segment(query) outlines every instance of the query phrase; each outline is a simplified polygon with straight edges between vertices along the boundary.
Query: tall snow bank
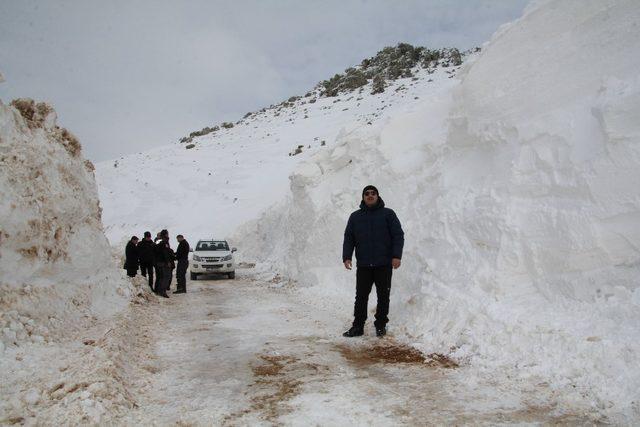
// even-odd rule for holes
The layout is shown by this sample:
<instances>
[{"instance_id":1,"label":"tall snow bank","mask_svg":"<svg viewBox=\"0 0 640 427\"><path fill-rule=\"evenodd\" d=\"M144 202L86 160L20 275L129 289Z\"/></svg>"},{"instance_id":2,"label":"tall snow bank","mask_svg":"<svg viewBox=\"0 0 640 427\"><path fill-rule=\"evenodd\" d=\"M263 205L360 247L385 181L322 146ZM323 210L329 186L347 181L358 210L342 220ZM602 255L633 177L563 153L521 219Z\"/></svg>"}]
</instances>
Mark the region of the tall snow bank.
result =
<instances>
[{"instance_id":1,"label":"tall snow bank","mask_svg":"<svg viewBox=\"0 0 640 427\"><path fill-rule=\"evenodd\" d=\"M570 404L627 422L640 416L640 278L640 79L636 70L640 69L640 5L633 1L539 1L518 21L500 30L475 61L468 64L458 87L425 100L421 108L398 115L385 124L351 134L332 149L314 156L292 175L290 199L241 231L236 239L248 242L247 256L276 263L301 284L317 286L323 292L352 300L354 276L340 267L341 236L349 212L356 208L363 185L374 183L389 206L397 212L405 230L406 245L402 268L393 275L391 331L428 351L447 352L494 376L502 375L522 387L551 387L565 407Z\"/></svg>"},{"instance_id":2,"label":"tall snow bank","mask_svg":"<svg viewBox=\"0 0 640 427\"><path fill-rule=\"evenodd\" d=\"M56 125L56 114L49 105L26 99L12 101L11 106L0 103L0 322L2 348L28 342L44 342L81 327L85 321L113 314L127 303L129 291L111 257L110 248L103 232L92 164L81 157L79 142L72 134Z\"/></svg>"}]
</instances>

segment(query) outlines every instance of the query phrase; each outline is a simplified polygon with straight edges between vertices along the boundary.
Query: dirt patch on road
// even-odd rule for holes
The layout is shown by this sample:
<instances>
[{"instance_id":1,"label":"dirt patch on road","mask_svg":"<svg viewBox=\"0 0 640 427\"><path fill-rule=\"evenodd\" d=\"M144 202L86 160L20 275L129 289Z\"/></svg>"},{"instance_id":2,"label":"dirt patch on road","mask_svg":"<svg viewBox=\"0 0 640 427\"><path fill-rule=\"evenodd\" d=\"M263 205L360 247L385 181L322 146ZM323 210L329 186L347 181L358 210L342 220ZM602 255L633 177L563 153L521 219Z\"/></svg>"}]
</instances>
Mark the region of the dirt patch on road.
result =
<instances>
[{"instance_id":1,"label":"dirt patch on road","mask_svg":"<svg viewBox=\"0 0 640 427\"><path fill-rule=\"evenodd\" d=\"M291 412L288 402L299 393L302 386L309 378L315 375L325 367L318 366L312 363L301 362L297 357L285 355L262 354L257 356L259 361L250 368L255 378L255 382L249 386L247 393L251 403L249 408L225 417L223 424L227 425L242 422L242 418L252 413L259 414L259 417L273 424L281 416Z\"/></svg>"},{"instance_id":2,"label":"dirt patch on road","mask_svg":"<svg viewBox=\"0 0 640 427\"><path fill-rule=\"evenodd\" d=\"M337 344L336 347L345 359L358 366L364 366L379 363L390 363L417 364L424 365L435 368L457 368L458 364L447 356L436 353L425 355L416 349L406 345L390 343L391 344L378 344L367 346L352 346L344 344Z\"/></svg>"},{"instance_id":3,"label":"dirt patch on road","mask_svg":"<svg viewBox=\"0 0 640 427\"><path fill-rule=\"evenodd\" d=\"M302 382L294 378L295 375L290 375L296 368L299 363L298 359L292 356L276 355L263 355L258 356L263 362L252 367L252 372L256 378L256 382L253 387L255 394L252 398L251 410L261 412L266 420L270 421L274 421L281 415L289 412L286 402L299 393L299 389Z\"/></svg>"},{"instance_id":4,"label":"dirt patch on road","mask_svg":"<svg viewBox=\"0 0 640 427\"><path fill-rule=\"evenodd\" d=\"M427 354L427 358L425 362L428 366L436 368L441 368L454 369L459 367L459 364L454 360L445 355L437 353L432 353L428 355Z\"/></svg>"},{"instance_id":5,"label":"dirt patch on road","mask_svg":"<svg viewBox=\"0 0 640 427\"><path fill-rule=\"evenodd\" d=\"M261 377L269 376L273 376L281 374L286 365L290 363L294 363L298 361L298 359L291 356L265 355L261 355L260 357L265 363L260 365L256 365L251 368L255 376L261 380Z\"/></svg>"}]
</instances>

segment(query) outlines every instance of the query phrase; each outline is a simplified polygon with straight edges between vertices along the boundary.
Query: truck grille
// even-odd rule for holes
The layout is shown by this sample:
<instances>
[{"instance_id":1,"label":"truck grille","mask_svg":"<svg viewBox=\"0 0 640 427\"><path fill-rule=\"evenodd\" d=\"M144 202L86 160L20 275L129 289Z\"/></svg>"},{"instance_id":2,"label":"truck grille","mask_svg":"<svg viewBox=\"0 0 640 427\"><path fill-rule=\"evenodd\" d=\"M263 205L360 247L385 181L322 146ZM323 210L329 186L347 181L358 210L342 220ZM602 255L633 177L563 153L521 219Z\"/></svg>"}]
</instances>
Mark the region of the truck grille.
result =
<instances>
[{"instance_id":1,"label":"truck grille","mask_svg":"<svg viewBox=\"0 0 640 427\"><path fill-rule=\"evenodd\" d=\"M205 268L220 268L224 265L222 264L203 264L202 267Z\"/></svg>"}]
</instances>

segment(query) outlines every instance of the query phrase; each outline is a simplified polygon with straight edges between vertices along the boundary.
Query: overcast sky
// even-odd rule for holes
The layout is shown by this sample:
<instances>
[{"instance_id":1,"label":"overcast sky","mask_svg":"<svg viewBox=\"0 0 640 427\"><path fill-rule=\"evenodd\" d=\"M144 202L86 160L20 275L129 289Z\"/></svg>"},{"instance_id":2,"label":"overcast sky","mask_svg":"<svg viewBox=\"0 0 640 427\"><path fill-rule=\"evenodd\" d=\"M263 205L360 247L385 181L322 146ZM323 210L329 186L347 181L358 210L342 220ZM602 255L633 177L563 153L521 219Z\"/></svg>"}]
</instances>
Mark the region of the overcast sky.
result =
<instances>
[{"instance_id":1,"label":"overcast sky","mask_svg":"<svg viewBox=\"0 0 640 427\"><path fill-rule=\"evenodd\" d=\"M28 97L51 102L57 110L60 124L80 137L85 156L94 161L107 160L172 142L194 130L226 120L235 121L248 112L306 92L317 83L374 54L383 47L403 42L430 47L457 47L464 49L482 45L500 25L520 16L528 0L313 0L234 1L86 0L0 0L0 70L6 81L0 84L0 98L5 104L15 97Z\"/></svg>"}]
</instances>

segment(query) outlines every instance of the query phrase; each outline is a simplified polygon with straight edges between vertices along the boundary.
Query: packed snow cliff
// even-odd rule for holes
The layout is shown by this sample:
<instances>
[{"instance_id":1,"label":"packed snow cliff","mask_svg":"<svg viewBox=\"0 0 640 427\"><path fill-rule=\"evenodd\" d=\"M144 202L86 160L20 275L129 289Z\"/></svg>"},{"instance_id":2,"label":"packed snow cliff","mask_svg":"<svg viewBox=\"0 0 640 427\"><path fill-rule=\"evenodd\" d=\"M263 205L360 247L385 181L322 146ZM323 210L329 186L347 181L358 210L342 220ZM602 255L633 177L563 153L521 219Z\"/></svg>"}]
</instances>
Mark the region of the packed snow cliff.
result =
<instances>
[{"instance_id":1,"label":"packed snow cliff","mask_svg":"<svg viewBox=\"0 0 640 427\"><path fill-rule=\"evenodd\" d=\"M549 384L564 405L581 406L624 422L640 417L640 151L640 28L640 5L632 1L612 2L546 1L531 7L520 20L500 30L479 56L462 67L459 85L434 95L387 121L338 137L336 145L309 158L292 173L289 199L237 233L236 240L248 246L246 256L278 265L302 285L311 285L344 299L352 299L354 277L340 267L340 248L346 217L358 205L361 187L372 182L403 223L406 242L402 268L394 274L391 315L393 331L428 352L444 352L496 376L496 370L521 387Z\"/></svg>"},{"instance_id":2,"label":"packed snow cliff","mask_svg":"<svg viewBox=\"0 0 640 427\"><path fill-rule=\"evenodd\" d=\"M103 233L96 188L93 176L93 166L81 157L79 143L72 134L56 125L56 114L49 105L22 98L13 102L11 106L0 104L0 247L0 299L3 346L13 346L25 341L45 342L54 334L73 326L81 316L106 316L118 310L127 300L125 287L119 287L120 272L115 268L108 243Z\"/></svg>"},{"instance_id":3,"label":"packed snow cliff","mask_svg":"<svg viewBox=\"0 0 640 427\"><path fill-rule=\"evenodd\" d=\"M103 230L92 164L82 158L80 143L70 132L56 125L56 114L48 104L35 102L29 99L18 99L7 105L0 102L0 368L3 376L0 385L0 423L37 425L104 421L105 416L131 407L133 401L122 378L128 362L134 359L120 339L122 326L116 327L117 318L129 304L133 288L115 261ZM103 332L110 326L118 330L107 337Z\"/></svg>"}]
</instances>

